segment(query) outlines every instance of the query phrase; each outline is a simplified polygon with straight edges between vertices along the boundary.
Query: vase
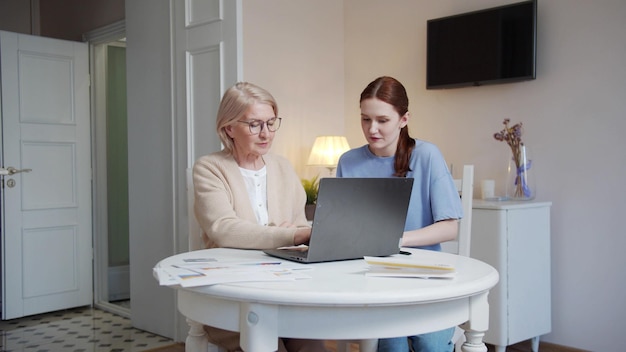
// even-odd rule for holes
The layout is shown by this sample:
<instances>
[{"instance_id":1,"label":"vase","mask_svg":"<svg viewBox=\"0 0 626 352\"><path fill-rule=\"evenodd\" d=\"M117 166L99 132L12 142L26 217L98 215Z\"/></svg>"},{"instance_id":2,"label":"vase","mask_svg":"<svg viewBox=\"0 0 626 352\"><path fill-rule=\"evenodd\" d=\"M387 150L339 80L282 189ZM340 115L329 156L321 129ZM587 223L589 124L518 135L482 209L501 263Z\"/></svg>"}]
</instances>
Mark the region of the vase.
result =
<instances>
[{"instance_id":1,"label":"vase","mask_svg":"<svg viewBox=\"0 0 626 352\"><path fill-rule=\"evenodd\" d=\"M305 207L305 214L306 218L308 221L312 221L314 217L316 206L315 204L306 204Z\"/></svg>"},{"instance_id":2,"label":"vase","mask_svg":"<svg viewBox=\"0 0 626 352\"><path fill-rule=\"evenodd\" d=\"M508 165L508 176L505 190L507 199L512 200L531 200L535 198L536 193L534 179L534 167L528 146L523 145L514 150L513 151L513 155L509 158Z\"/></svg>"}]
</instances>

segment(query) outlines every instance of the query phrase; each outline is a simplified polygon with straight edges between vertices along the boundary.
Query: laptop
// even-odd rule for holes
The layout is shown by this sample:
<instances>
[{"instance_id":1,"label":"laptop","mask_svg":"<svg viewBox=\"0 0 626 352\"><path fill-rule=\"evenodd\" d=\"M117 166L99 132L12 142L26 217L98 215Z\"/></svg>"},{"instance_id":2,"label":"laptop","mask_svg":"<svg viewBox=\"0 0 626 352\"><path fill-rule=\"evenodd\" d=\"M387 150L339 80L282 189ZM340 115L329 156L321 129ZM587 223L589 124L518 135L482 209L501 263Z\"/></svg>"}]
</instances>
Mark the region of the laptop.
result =
<instances>
[{"instance_id":1,"label":"laptop","mask_svg":"<svg viewBox=\"0 0 626 352\"><path fill-rule=\"evenodd\" d=\"M399 253L401 240L404 230L414 178L321 178L308 249L269 249L264 251L267 255L303 263L311 263L355 259L359 259L365 256L387 256Z\"/></svg>"}]
</instances>

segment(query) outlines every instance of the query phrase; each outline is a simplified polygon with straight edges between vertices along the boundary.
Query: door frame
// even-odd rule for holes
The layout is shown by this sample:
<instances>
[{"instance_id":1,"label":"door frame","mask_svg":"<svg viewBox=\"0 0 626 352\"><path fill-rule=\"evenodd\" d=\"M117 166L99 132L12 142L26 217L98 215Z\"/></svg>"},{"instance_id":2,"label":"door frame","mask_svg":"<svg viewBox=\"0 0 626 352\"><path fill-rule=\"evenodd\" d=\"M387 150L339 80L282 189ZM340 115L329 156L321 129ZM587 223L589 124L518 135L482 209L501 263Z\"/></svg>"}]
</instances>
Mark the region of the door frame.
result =
<instances>
[{"instance_id":1,"label":"door frame","mask_svg":"<svg viewBox=\"0 0 626 352\"><path fill-rule=\"evenodd\" d=\"M108 293L108 240L107 179L106 96L106 48L110 43L118 42L126 36L126 30L125 19L86 33L83 38L89 45L89 53L91 81L91 131L92 135L93 201L93 240L94 264L93 271L94 293L94 306L103 310L125 317L130 318L130 309L109 302Z\"/></svg>"}]
</instances>

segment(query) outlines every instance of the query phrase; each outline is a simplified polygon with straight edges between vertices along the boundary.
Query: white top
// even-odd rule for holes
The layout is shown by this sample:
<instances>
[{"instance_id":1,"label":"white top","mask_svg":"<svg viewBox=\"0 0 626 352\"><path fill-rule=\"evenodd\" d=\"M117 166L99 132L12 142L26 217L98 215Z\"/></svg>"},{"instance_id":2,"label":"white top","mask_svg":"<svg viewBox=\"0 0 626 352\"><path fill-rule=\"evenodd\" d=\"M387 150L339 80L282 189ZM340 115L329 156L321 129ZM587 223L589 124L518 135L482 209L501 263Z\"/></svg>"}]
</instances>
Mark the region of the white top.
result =
<instances>
[{"instance_id":1,"label":"white top","mask_svg":"<svg viewBox=\"0 0 626 352\"><path fill-rule=\"evenodd\" d=\"M363 260L352 260L312 264L305 264L283 261L283 265L311 270L306 272L313 278L293 281L235 283L181 289L209 295L214 297L261 303L268 303L281 305L348 306L395 305L406 303L442 301L475 295L477 292L488 291L498 282L498 273L493 267L475 259L441 252L404 248L412 253L411 257L436 261L453 265L458 272L454 279L431 279L366 277L367 263ZM212 249L183 253L163 260L156 266L163 266L184 258L210 257L219 260L257 260L281 260L269 256L260 251L223 248Z\"/></svg>"},{"instance_id":2,"label":"white top","mask_svg":"<svg viewBox=\"0 0 626 352\"><path fill-rule=\"evenodd\" d=\"M508 209L531 208L551 206L552 203L548 201L544 202L536 201L492 201L477 199L473 199L472 208L475 209L488 209L503 210Z\"/></svg>"},{"instance_id":3,"label":"white top","mask_svg":"<svg viewBox=\"0 0 626 352\"><path fill-rule=\"evenodd\" d=\"M251 170L240 168L252 206L259 224L266 226L268 225L267 192L267 184L266 179L267 173L266 166L264 166L259 170Z\"/></svg>"}]
</instances>

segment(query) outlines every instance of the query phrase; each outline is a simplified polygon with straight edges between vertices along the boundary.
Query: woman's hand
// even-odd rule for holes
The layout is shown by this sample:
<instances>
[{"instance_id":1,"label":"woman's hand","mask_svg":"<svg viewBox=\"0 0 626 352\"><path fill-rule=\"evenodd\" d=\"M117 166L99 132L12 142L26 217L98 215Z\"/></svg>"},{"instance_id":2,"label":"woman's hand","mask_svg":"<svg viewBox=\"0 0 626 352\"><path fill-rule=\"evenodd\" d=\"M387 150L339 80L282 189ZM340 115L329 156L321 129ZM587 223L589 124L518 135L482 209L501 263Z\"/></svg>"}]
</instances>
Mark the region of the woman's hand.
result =
<instances>
[{"instance_id":1,"label":"woman's hand","mask_svg":"<svg viewBox=\"0 0 626 352\"><path fill-rule=\"evenodd\" d=\"M297 229L295 234L294 235L294 245L308 244L309 242L310 237L311 233L311 228L309 227L301 227Z\"/></svg>"},{"instance_id":2,"label":"woman's hand","mask_svg":"<svg viewBox=\"0 0 626 352\"><path fill-rule=\"evenodd\" d=\"M298 227L294 235L294 245L308 244L310 237L311 232L311 228L309 227ZM295 225L288 222L284 222L279 225L279 227L293 228L297 228L296 227Z\"/></svg>"}]
</instances>

